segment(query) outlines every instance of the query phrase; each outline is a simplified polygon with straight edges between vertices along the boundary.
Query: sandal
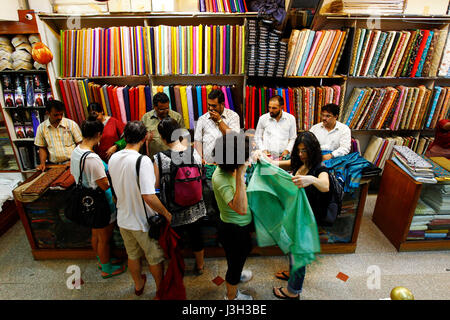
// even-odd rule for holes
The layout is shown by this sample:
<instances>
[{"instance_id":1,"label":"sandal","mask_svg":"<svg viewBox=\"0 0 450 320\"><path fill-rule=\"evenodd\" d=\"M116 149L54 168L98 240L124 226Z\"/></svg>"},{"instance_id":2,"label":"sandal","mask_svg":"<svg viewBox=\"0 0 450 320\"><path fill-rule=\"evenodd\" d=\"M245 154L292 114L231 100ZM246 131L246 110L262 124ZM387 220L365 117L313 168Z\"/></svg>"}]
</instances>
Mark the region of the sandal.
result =
<instances>
[{"instance_id":1,"label":"sandal","mask_svg":"<svg viewBox=\"0 0 450 320\"><path fill-rule=\"evenodd\" d=\"M139 290L138 291L135 287L135 295L137 296L141 296L143 294L147 279L146 274L142 274L141 276L144 281L144 283L141 289Z\"/></svg>"},{"instance_id":2,"label":"sandal","mask_svg":"<svg viewBox=\"0 0 450 320\"><path fill-rule=\"evenodd\" d=\"M116 258L110 258L110 263L114 265L119 265L123 262L122 259ZM102 269L99 257L97 256L97 267L100 271Z\"/></svg>"},{"instance_id":3,"label":"sandal","mask_svg":"<svg viewBox=\"0 0 450 320\"><path fill-rule=\"evenodd\" d=\"M110 273L103 271L101 273L102 278L105 279L113 277L121 274L125 272L127 269L126 265L121 265L123 266L114 266L114 268L115 270Z\"/></svg>"},{"instance_id":4,"label":"sandal","mask_svg":"<svg viewBox=\"0 0 450 320\"><path fill-rule=\"evenodd\" d=\"M278 299L289 300L299 300L300 296L298 295L294 297L289 296L287 295L282 291L283 287L279 287L275 288L274 286L273 291L274 296L278 298ZM276 288L281 294L282 295L278 295L276 292Z\"/></svg>"},{"instance_id":5,"label":"sandal","mask_svg":"<svg viewBox=\"0 0 450 320\"><path fill-rule=\"evenodd\" d=\"M290 274L289 271L281 271L277 272L275 276L276 276L276 278L283 280L288 281L289 279Z\"/></svg>"}]
</instances>

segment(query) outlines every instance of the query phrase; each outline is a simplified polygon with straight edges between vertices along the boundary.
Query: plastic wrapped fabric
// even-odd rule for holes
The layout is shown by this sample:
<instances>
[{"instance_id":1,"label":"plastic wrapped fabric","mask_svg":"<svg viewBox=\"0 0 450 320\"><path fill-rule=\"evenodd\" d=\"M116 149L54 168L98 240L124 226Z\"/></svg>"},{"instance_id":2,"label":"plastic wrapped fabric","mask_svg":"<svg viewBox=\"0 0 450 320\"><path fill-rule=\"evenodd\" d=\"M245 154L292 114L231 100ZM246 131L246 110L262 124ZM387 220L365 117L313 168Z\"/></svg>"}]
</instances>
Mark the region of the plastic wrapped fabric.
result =
<instances>
[{"instance_id":1,"label":"plastic wrapped fabric","mask_svg":"<svg viewBox=\"0 0 450 320\"><path fill-rule=\"evenodd\" d=\"M256 165L247 189L249 207L253 213L258 245L262 247L277 244L285 254L291 253L293 258L293 270L309 264L315 260L315 254L320 252L320 246L318 230L315 218L303 188L298 188L292 181L292 176L285 171L261 159Z\"/></svg>"}]
</instances>

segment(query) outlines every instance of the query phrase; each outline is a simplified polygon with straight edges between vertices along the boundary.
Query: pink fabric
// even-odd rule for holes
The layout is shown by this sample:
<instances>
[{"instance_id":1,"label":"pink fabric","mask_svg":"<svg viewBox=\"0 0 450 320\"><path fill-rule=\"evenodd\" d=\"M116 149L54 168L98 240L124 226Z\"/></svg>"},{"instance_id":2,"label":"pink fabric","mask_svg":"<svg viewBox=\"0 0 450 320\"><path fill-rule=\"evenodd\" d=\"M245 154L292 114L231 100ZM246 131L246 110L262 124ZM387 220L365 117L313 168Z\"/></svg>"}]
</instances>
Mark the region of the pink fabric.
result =
<instances>
[{"instance_id":1,"label":"pink fabric","mask_svg":"<svg viewBox=\"0 0 450 320\"><path fill-rule=\"evenodd\" d=\"M124 100L123 95L123 87L118 87L117 92L118 99L120 111L121 120L125 125L127 122L126 113Z\"/></svg>"}]
</instances>

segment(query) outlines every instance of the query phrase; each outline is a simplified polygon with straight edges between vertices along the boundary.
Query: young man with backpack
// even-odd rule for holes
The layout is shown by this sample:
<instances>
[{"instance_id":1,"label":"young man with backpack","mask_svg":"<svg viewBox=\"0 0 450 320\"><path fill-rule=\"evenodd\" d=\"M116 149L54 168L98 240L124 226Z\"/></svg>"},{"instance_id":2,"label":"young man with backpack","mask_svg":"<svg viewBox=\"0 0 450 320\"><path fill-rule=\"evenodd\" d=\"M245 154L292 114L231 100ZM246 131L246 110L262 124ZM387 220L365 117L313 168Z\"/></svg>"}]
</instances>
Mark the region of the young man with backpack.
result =
<instances>
[{"instance_id":1,"label":"young man with backpack","mask_svg":"<svg viewBox=\"0 0 450 320\"><path fill-rule=\"evenodd\" d=\"M171 118L165 118L158 125L158 131L162 141L169 149L158 153L154 156L154 167L156 179L156 188L160 188L160 198L163 204L173 213L173 217L171 225L176 232L180 235L184 232L187 232L196 261L194 269L195 274L199 275L203 274L204 266L204 245L200 227L201 219L206 216L207 211L202 195L202 161L200 156L195 149L183 141L186 130L181 129L177 121Z\"/></svg>"},{"instance_id":2,"label":"young man with backpack","mask_svg":"<svg viewBox=\"0 0 450 320\"><path fill-rule=\"evenodd\" d=\"M149 269L155 281L157 293L163 276L163 269L164 253L157 240L150 238L148 233L150 228L148 218L157 214L161 214L170 223L172 219L171 213L165 208L156 195L155 186L155 178L152 161L146 156L142 157L138 176L136 168L139 156L139 151L147 139L147 129L141 121L132 121L127 123L124 129L124 137L127 144L125 149L113 154L109 162L109 170L112 182L117 198L117 221L124 243L128 257L128 267L135 284L135 294L139 296L143 293L147 278L145 274L141 274L141 264L140 259L144 254L149 264Z\"/></svg>"}]
</instances>

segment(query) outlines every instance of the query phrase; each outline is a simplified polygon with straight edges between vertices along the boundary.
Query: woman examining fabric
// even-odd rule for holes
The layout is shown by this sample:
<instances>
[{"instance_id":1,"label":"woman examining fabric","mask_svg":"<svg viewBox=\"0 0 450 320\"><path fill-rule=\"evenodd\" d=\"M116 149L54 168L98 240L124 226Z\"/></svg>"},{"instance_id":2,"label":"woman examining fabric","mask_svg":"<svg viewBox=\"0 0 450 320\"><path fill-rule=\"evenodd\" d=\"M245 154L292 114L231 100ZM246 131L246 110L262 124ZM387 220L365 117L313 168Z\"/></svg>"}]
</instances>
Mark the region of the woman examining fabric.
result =
<instances>
[{"instance_id":1,"label":"woman examining fabric","mask_svg":"<svg viewBox=\"0 0 450 320\"><path fill-rule=\"evenodd\" d=\"M108 161L112 154L120 150L119 145L115 143L121 139L125 125L120 121L115 118L105 115L104 111L99 103L90 103L88 107L88 111L90 115L94 116L98 120L104 125L104 129L99 145L95 147L97 153L103 161L108 162Z\"/></svg>"},{"instance_id":2,"label":"woman examining fabric","mask_svg":"<svg viewBox=\"0 0 450 320\"><path fill-rule=\"evenodd\" d=\"M102 228L93 228L91 242L94 251L100 264L101 274L103 278L107 278L121 274L125 271L125 267L120 264L115 264L110 258L110 241L116 221L116 208L112 198L112 193L107 175L107 166L94 151L94 147L97 146L101 139L104 126L101 122L92 117L82 122L81 129L83 139L81 143L75 148L71 156L70 171L77 182L79 180L80 172L80 162L82 157L85 153L90 152L85 158L82 177L82 184L86 187L95 189L99 188L104 191L109 204L111 215L109 224Z\"/></svg>"},{"instance_id":3,"label":"woman examining fabric","mask_svg":"<svg viewBox=\"0 0 450 320\"><path fill-rule=\"evenodd\" d=\"M313 133L309 132L301 132L297 137L294 144L291 159L283 161L274 161L264 157L267 160L283 169L292 171L293 175L292 180L295 185L299 188L304 188L307 197L317 222L321 220L320 218L326 215L327 205L331 199L331 195L329 191L329 177L327 168L322 165L322 154L319 142ZM292 257L289 255L290 265L290 271L281 271L277 273L276 277L283 280L288 280L288 287L273 287L273 293L278 299L294 300L299 299L302 289L306 271L306 267L302 267L296 270L292 270Z\"/></svg>"},{"instance_id":4,"label":"woman examining fabric","mask_svg":"<svg viewBox=\"0 0 450 320\"><path fill-rule=\"evenodd\" d=\"M171 208L172 216L171 226L179 235L185 230L191 243L196 262L194 269L195 274L199 275L203 274L204 268L204 245L200 227L201 219L206 216L206 207L203 199L199 202L191 206L183 207L177 206L170 197L172 190L173 178L170 173L172 157L174 161L179 160L186 164L190 164L192 160L199 168L199 172L201 175L201 168L202 164L201 157L195 149L179 140L185 140L181 138L180 132L176 132L180 127L177 121L169 117L164 119L159 123L157 128L163 143L169 147L169 151L159 152L154 157L154 166L156 181L155 187L160 189L160 198L162 202L167 208Z\"/></svg>"},{"instance_id":5,"label":"woman examining fabric","mask_svg":"<svg viewBox=\"0 0 450 320\"><path fill-rule=\"evenodd\" d=\"M225 279L227 291L225 298L227 300L254 300L250 295L242 294L238 289L239 282L248 282L252 277L252 272L249 270L243 270L244 265L252 247L251 235L250 234L252 226L252 215L248 207L248 200L246 192L245 179L245 173L249 164L248 161L250 154L250 146L249 137L230 132L216 140L214 152L215 161L218 165L217 169L213 172L212 181L213 189L220 213L219 230L219 239L225 251L228 267Z\"/></svg>"}]
</instances>

